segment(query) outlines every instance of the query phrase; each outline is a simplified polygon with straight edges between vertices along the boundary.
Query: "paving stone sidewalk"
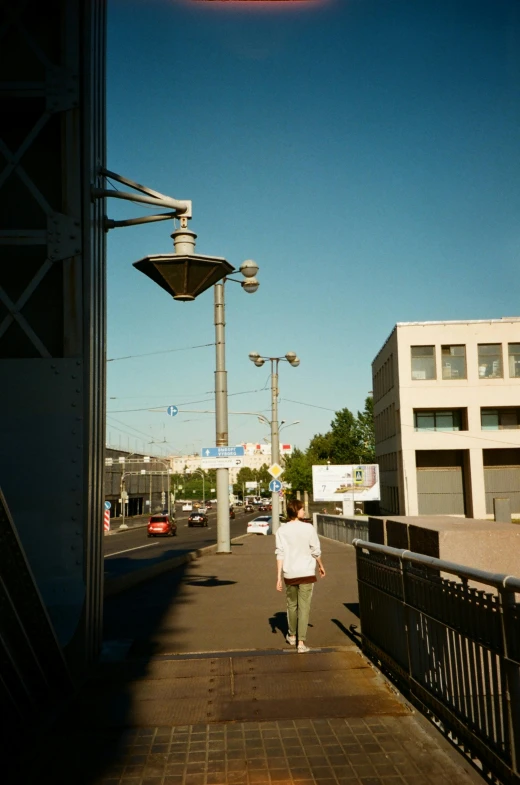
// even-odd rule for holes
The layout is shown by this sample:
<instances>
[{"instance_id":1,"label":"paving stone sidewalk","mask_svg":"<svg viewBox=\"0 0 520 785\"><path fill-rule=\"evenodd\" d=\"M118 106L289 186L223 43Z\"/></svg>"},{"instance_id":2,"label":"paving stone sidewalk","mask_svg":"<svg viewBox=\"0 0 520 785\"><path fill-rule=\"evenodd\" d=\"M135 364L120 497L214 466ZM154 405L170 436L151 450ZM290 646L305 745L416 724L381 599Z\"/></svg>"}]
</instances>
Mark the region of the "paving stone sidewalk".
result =
<instances>
[{"instance_id":1,"label":"paving stone sidewalk","mask_svg":"<svg viewBox=\"0 0 520 785\"><path fill-rule=\"evenodd\" d=\"M15 784L94 785L365 785L467 785L485 782L471 766L427 721L409 707L362 655L348 627L356 618L355 568L353 548L323 539L327 579L317 584L311 617L311 642L317 650L300 656L284 644L283 596L275 592L273 538L248 537L239 541L232 556L208 555L173 573L139 586L107 602L107 651L117 654L101 666L69 712L42 743L36 759Z\"/></svg>"}]
</instances>

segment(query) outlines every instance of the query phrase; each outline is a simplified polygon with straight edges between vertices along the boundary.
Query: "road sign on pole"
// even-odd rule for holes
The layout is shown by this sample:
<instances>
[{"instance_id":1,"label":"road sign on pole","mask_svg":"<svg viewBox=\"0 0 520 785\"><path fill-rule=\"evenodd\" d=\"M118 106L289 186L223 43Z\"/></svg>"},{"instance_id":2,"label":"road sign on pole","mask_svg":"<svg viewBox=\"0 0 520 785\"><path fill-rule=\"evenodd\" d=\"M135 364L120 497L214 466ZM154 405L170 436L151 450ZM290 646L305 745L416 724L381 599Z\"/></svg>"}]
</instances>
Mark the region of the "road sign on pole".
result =
<instances>
[{"instance_id":1,"label":"road sign on pole","mask_svg":"<svg viewBox=\"0 0 520 785\"><path fill-rule=\"evenodd\" d=\"M173 416L177 415L178 411L179 411L177 406L171 405L167 408L167 413L169 416Z\"/></svg>"},{"instance_id":2,"label":"road sign on pole","mask_svg":"<svg viewBox=\"0 0 520 785\"><path fill-rule=\"evenodd\" d=\"M269 486L269 490L272 492L279 492L282 488L282 484L279 480L275 479L274 479L270 482Z\"/></svg>"},{"instance_id":3,"label":"road sign on pole","mask_svg":"<svg viewBox=\"0 0 520 785\"><path fill-rule=\"evenodd\" d=\"M104 505L106 510L110 510L111 508L111 502L109 501L105 501Z\"/></svg>"},{"instance_id":4,"label":"road sign on pole","mask_svg":"<svg viewBox=\"0 0 520 785\"><path fill-rule=\"evenodd\" d=\"M243 466L244 459L243 457L225 456L217 457L201 457L201 469L224 468L233 468L237 467L239 468Z\"/></svg>"},{"instance_id":5,"label":"road sign on pole","mask_svg":"<svg viewBox=\"0 0 520 785\"><path fill-rule=\"evenodd\" d=\"M269 467L268 470L269 474L275 479L277 479L280 477L284 470L279 464L275 463Z\"/></svg>"},{"instance_id":6,"label":"road sign on pole","mask_svg":"<svg viewBox=\"0 0 520 785\"><path fill-rule=\"evenodd\" d=\"M233 447L229 446L218 446L214 447L205 447L201 449L201 458L219 458L240 457L245 455L245 451L243 446L237 446Z\"/></svg>"}]
</instances>

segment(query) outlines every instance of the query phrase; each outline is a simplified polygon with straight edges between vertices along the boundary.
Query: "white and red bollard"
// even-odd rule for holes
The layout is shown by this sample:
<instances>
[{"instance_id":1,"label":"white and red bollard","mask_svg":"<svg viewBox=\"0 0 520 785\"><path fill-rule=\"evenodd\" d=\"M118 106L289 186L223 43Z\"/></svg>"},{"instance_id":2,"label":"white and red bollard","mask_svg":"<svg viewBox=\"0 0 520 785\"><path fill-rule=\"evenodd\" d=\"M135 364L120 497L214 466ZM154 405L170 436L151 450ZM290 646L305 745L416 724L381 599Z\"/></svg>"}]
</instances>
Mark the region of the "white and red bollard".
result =
<instances>
[{"instance_id":1,"label":"white and red bollard","mask_svg":"<svg viewBox=\"0 0 520 785\"><path fill-rule=\"evenodd\" d=\"M110 502L105 502L104 517L104 532L109 532L110 530L110 509L111 505Z\"/></svg>"}]
</instances>

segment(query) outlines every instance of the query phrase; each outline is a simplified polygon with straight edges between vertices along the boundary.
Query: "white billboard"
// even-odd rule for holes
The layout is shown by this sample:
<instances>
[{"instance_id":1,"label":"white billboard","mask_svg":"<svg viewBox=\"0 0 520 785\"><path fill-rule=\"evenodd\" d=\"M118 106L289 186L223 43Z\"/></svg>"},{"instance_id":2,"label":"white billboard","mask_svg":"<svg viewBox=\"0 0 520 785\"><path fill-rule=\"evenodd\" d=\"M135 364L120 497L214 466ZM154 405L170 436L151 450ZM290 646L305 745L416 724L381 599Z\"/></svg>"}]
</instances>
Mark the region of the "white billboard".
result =
<instances>
[{"instance_id":1,"label":"white billboard","mask_svg":"<svg viewBox=\"0 0 520 785\"><path fill-rule=\"evenodd\" d=\"M363 465L334 465L329 464L325 465L312 465L313 489L313 495L314 501L368 501L380 499L379 464Z\"/></svg>"},{"instance_id":2,"label":"white billboard","mask_svg":"<svg viewBox=\"0 0 520 785\"><path fill-rule=\"evenodd\" d=\"M256 481L247 481L245 484L245 488L249 490L253 490L257 488L258 486L258 482Z\"/></svg>"}]
</instances>

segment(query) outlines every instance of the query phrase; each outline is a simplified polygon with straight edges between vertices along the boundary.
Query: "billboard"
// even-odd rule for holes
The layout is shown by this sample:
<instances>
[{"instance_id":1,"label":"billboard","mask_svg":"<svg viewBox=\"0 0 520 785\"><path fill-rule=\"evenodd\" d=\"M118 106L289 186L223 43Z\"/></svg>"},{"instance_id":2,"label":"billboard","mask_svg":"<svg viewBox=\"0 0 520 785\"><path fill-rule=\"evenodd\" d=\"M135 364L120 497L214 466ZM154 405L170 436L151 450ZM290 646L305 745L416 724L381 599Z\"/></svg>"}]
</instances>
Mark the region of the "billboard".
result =
<instances>
[{"instance_id":1,"label":"billboard","mask_svg":"<svg viewBox=\"0 0 520 785\"><path fill-rule=\"evenodd\" d=\"M334 465L328 464L326 465L312 465L313 491L314 501L368 501L380 499L379 464L363 465Z\"/></svg>"},{"instance_id":2,"label":"billboard","mask_svg":"<svg viewBox=\"0 0 520 785\"><path fill-rule=\"evenodd\" d=\"M245 484L245 488L248 490L253 490L257 488L258 486L258 482L256 481L247 481Z\"/></svg>"}]
</instances>

